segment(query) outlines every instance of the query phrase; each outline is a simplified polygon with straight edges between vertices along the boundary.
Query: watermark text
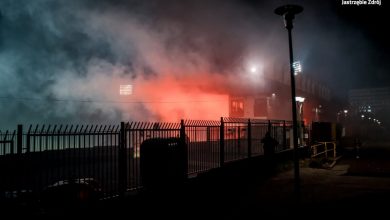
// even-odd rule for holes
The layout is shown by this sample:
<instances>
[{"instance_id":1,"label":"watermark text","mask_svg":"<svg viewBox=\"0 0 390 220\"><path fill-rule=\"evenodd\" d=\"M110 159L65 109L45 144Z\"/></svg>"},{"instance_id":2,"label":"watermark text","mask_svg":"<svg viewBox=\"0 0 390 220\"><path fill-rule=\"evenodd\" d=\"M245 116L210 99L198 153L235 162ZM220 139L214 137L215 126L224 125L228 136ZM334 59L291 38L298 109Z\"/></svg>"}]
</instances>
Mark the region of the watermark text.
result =
<instances>
[{"instance_id":1,"label":"watermark text","mask_svg":"<svg viewBox=\"0 0 390 220\"><path fill-rule=\"evenodd\" d=\"M341 4L344 5L353 5L357 6L366 5L376 5L381 6L381 0L341 0Z\"/></svg>"}]
</instances>

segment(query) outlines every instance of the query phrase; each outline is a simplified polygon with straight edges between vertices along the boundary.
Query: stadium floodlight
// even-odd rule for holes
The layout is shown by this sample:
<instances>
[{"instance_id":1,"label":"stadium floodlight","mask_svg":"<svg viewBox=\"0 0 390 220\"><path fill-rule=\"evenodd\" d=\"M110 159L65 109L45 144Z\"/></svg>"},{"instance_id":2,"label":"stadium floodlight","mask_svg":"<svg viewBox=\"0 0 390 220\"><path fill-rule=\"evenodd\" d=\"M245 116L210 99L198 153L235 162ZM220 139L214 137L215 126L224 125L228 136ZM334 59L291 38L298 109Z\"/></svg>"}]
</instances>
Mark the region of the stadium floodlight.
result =
<instances>
[{"instance_id":1,"label":"stadium floodlight","mask_svg":"<svg viewBox=\"0 0 390 220\"><path fill-rule=\"evenodd\" d=\"M297 74L302 73L302 67L300 61L296 61L291 65L293 65L294 73L294 75L299 75Z\"/></svg>"}]
</instances>

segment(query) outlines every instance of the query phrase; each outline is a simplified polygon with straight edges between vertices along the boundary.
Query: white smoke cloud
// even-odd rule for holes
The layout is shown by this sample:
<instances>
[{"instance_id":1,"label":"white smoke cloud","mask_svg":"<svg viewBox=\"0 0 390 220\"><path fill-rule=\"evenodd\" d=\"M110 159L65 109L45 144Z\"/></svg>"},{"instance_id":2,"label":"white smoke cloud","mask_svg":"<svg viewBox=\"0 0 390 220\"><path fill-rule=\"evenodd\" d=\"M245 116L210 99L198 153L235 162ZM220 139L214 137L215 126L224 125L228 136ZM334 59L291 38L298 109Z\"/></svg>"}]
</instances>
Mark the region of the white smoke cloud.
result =
<instances>
[{"instance_id":1,"label":"white smoke cloud","mask_svg":"<svg viewBox=\"0 0 390 220\"><path fill-rule=\"evenodd\" d=\"M193 102L186 105L193 109L197 106L205 106L231 91L244 91L249 88L246 82L255 83L257 87L268 86L263 82L251 82L247 75L247 66L251 63L267 68L275 64L286 65L288 58L287 36L282 19L273 14L273 9L282 2L262 3L255 7L246 1L231 0L221 1L168 0L164 1L120 0L116 1L100 0L62 1L40 0L2 0L0 4L2 15L0 22L0 115L7 120L2 120L0 127L13 127L17 123L117 123L122 120L158 120L164 118L159 112L164 108L165 116L170 113L185 117L188 110L178 109L172 103L170 108L158 103L165 96L164 103L176 102L176 106L184 105L182 101L198 101L205 98L207 102ZM306 14L298 15L294 35L297 59L304 57L303 68L315 77L326 79L339 75L341 71L346 71L353 64L339 65L340 61L334 54L340 53L345 55L345 50L351 49L356 44L340 37L340 28L344 31L352 30L344 27L332 29L319 25L322 21L320 16L315 17L308 7ZM119 97L119 84L134 84L134 97ZM329 18L330 24L338 25L337 19ZM335 66L344 66L341 70L330 71ZM364 42L363 38L357 37L354 42ZM207 114L199 110L197 115ZM370 46L362 46L365 51ZM206 96L212 92L215 96ZM330 60L330 64L323 61Z\"/></svg>"},{"instance_id":2,"label":"white smoke cloud","mask_svg":"<svg viewBox=\"0 0 390 220\"><path fill-rule=\"evenodd\" d=\"M154 7L160 2L142 4L134 8L129 7L136 1L125 2L117 5L104 1L77 1L57 2L46 0L38 1L3 1L0 5L2 12L2 43L0 60L2 105L1 114L10 120L2 123L5 126L20 123L102 123L111 122L116 123L121 120L157 120L163 117L157 113L162 107L166 113L170 111L183 112L183 110L158 106L148 103L156 101L162 95L160 89L171 90L170 99L164 102L179 102L171 93L188 93L188 96L177 96L181 99L200 99L204 98L196 82L186 92L181 88L180 80L193 76L203 84L215 84L214 80L218 80L220 85L228 78L217 75L229 71L220 67L242 55L243 48L236 46L242 44L241 40L220 39L219 30L212 30L216 25L203 27L204 18L189 18L188 22L177 22L171 18L179 11L167 4L165 9L172 10L169 14ZM135 95L126 99L119 96L119 85L124 83L134 84ZM185 28L186 24L204 32L195 32L189 33L192 28ZM232 53L227 46L239 49ZM218 48L227 54L217 53ZM216 65L215 58L220 59ZM211 45L216 42L222 45Z\"/></svg>"}]
</instances>

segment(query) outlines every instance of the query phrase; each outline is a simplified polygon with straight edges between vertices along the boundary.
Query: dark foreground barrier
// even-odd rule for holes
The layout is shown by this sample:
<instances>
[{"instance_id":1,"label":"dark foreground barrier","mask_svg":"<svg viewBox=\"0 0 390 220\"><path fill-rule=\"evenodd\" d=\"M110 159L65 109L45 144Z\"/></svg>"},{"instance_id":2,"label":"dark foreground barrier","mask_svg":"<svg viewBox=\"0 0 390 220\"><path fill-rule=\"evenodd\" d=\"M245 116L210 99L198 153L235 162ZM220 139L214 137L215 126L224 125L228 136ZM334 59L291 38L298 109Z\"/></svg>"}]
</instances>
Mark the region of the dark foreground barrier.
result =
<instances>
[{"instance_id":1,"label":"dark foreground barrier","mask_svg":"<svg viewBox=\"0 0 390 220\"><path fill-rule=\"evenodd\" d=\"M160 188L165 189L168 187L173 187L179 184L184 183L187 179L187 155L186 144L182 142L180 138L154 138L143 141L140 150L141 155L140 168L142 185L148 190L152 190Z\"/></svg>"}]
</instances>

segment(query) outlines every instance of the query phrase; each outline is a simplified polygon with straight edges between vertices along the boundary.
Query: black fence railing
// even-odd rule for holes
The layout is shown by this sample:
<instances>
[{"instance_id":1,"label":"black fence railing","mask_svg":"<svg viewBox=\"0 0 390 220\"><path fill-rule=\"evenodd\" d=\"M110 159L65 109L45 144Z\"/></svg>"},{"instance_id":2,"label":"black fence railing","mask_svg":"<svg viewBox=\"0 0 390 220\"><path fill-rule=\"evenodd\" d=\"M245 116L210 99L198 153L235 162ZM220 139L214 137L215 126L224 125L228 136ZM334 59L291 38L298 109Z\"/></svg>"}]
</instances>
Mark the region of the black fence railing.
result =
<instances>
[{"instance_id":1,"label":"black fence railing","mask_svg":"<svg viewBox=\"0 0 390 220\"><path fill-rule=\"evenodd\" d=\"M15 138L16 130L11 133L8 130L4 133L3 134L0 130L0 147L1 145L0 151L0 155L12 154L16 153L13 151L15 150L14 145L15 141L14 143Z\"/></svg>"},{"instance_id":2,"label":"black fence railing","mask_svg":"<svg viewBox=\"0 0 390 220\"><path fill-rule=\"evenodd\" d=\"M17 130L10 132L0 132L0 198L14 196L21 192L29 192L37 196L48 187L70 181L78 181L93 180L98 183L103 197L110 197L120 195L126 191L143 187L140 162L141 154L141 146L144 141L155 138L177 138L186 143L186 151L187 175L192 175L220 167L227 163L256 156L263 155L261 140L268 130L279 143L275 151L279 152L290 149L290 140L292 127L291 122L281 121L274 121L234 118L221 118L221 121L183 120L179 123L124 122L115 126L92 125L82 126L64 125L46 126L31 126L25 131L22 125L18 125Z\"/></svg>"},{"instance_id":3,"label":"black fence railing","mask_svg":"<svg viewBox=\"0 0 390 220\"><path fill-rule=\"evenodd\" d=\"M218 121L200 121L188 120L184 121L186 140L188 151L188 174L194 174L216 168L221 166L220 154L221 150L220 135L221 123Z\"/></svg>"}]
</instances>

